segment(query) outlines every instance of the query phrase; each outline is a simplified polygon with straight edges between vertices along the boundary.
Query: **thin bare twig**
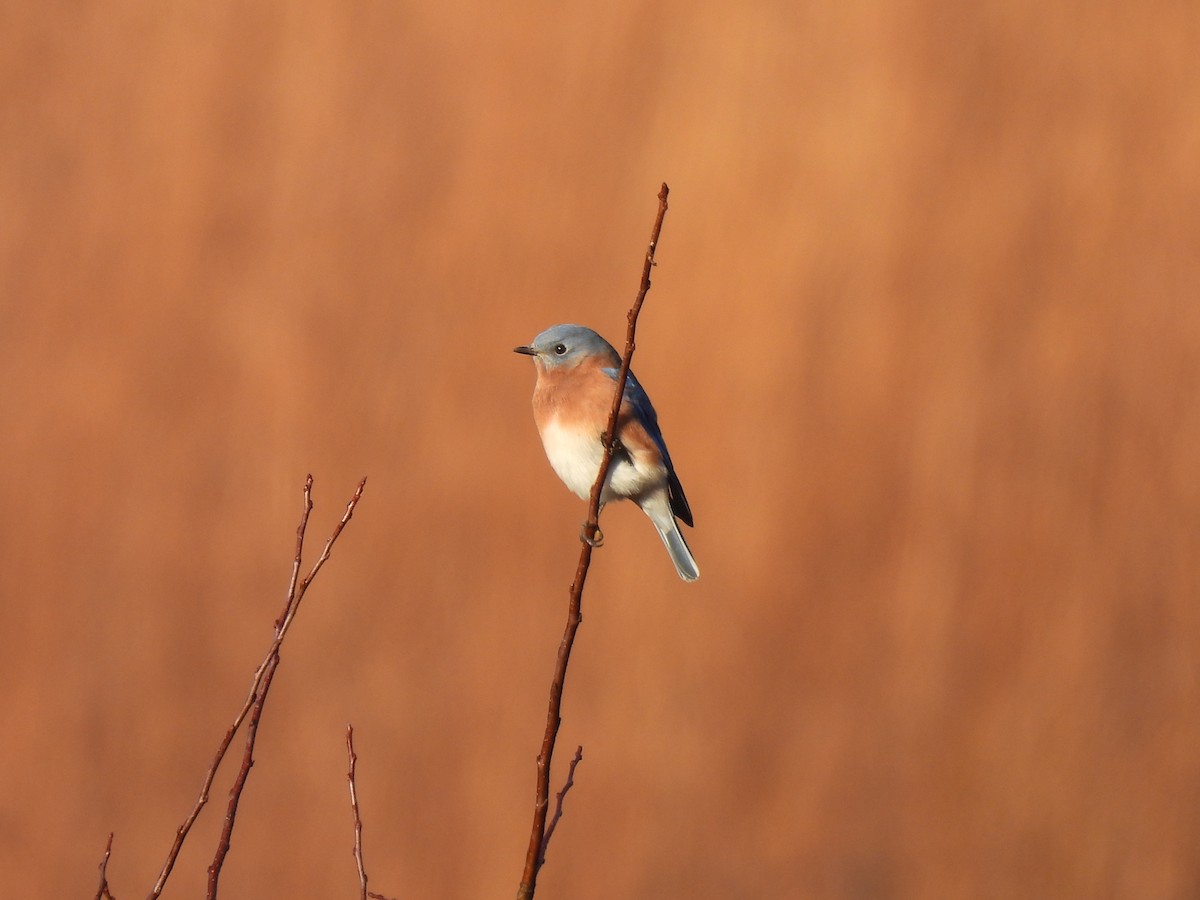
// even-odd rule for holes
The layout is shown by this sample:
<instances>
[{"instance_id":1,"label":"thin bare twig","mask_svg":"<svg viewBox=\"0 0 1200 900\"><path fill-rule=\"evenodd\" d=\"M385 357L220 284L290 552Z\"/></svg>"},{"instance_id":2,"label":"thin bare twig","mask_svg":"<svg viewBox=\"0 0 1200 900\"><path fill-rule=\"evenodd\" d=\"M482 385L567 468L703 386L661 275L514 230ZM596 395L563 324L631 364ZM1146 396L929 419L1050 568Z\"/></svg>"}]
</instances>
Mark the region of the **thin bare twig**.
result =
<instances>
[{"instance_id":1,"label":"thin bare twig","mask_svg":"<svg viewBox=\"0 0 1200 900\"><path fill-rule=\"evenodd\" d=\"M563 813L563 807L565 796L574 784L574 777L576 769L583 757L583 748L580 744L570 764L566 780L563 787L556 795L555 811L548 824L542 844L539 868L544 864L549 845L558 823Z\"/></svg>"},{"instance_id":2,"label":"thin bare twig","mask_svg":"<svg viewBox=\"0 0 1200 900\"><path fill-rule=\"evenodd\" d=\"M357 756L354 750L353 741L353 725L347 724L346 739L348 759L348 779L350 796L354 825L354 857L356 862L360 886L360 900L367 900L368 896L367 882L368 878L365 871L362 848L362 823L357 796L356 783L356 770Z\"/></svg>"},{"instance_id":3,"label":"thin bare twig","mask_svg":"<svg viewBox=\"0 0 1200 900\"><path fill-rule=\"evenodd\" d=\"M114 834L110 832L108 837L105 851L101 863L99 864L100 878L100 883L97 891L95 895L95 900L115 900L111 892L107 881L106 870L112 851L112 845Z\"/></svg>"},{"instance_id":4,"label":"thin bare twig","mask_svg":"<svg viewBox=\"0 0 1200 900\"><path fill-rule=\"evenodd\" d=\"M253 761L252 754L258 723L269 687L279 662L279 651L302 599L312 581L329 557L333 544L350 519L365 489L366 478L361 479L347 509L326 543L321 555L302 582L298 581L306 528L312 508L312 474L306 478L302 515L298 527L292 571L284 607L275 624L275 636L267 655L254 674L247 698L218 747L208 770L194 806L179 829L160 874L147 900L158 900L171 873L186 838L209 798L209 793L217 772L236 734L247 718L251 717L246 748L241 769L231 793L225 824L216 857L209 869L208 897L215 897L217 882L232 830L238 801Z\"/></svg>"},{"instance_id":5,"label":"thin bare twig","mask_svg":"<svg viewBox=\"0 0 1200 900\"><path fill-rule=\"evenodd\" d=\"M549 801L549 785L551 762L561 720L561 704L567 666L581 618L581 600L597 532L601 493L610 466L615 443L616 426L634 349L637 319L651 283L650 276L667 206L668 186L664 182L658 195L659 205L644 263L640 288L627 317L626 342L606 430L603 436L603 453L597 476L589 497L588 516L584 526L583 543L574 581L571 586L567 624L557 654L548 707L547 722L541 750L537 758L537 780L533 821L522 878L516 900L533 900L537 875L542 861Z\"/></svg>"},{"instance_id":6,"label":"thin bare twig","mask_svg":"<svg viewBox=\"0 0 1200 900\"><path fill-rule=\"evenodd\" d=\"M360 900L391 900L384 895L367 890L368 877L365 871L362 847L362 832L363 828L357 796L356 781L356 770L357 756L353 744L353 727L348 723L346 737L348 760L348 779L355 833L354 852L360 883Z\"/></svg>"},{"instance_id":7,"label":"thin bare twig","mask_svg":"<svg viewBox=\"0 0 1200 900\"><path fill-rule=\"evenodd\" d=\"M356 781L356 770L357 756L353 744L353 726L348 723L346 739L349 766L347 774L354 822L355 837L354 844L354 852L360 883L360 900L392 900L384 895L367 890L368 877L365 871L362 848L362 823L357 796Z\"/></svg>"}]
</instances>

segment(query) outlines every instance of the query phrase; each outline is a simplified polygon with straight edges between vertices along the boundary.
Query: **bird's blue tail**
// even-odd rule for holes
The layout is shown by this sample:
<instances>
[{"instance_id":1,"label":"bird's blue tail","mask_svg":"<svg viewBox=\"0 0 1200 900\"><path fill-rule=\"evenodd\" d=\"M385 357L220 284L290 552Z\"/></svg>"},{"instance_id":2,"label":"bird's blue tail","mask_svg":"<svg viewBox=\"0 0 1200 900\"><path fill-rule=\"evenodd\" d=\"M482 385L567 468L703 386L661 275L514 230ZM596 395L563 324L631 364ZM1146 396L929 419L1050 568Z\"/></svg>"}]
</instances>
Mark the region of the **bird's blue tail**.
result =
<instances>
[{"instance_id":1,"label":"bird's blue tail","mask_svg":"<svg viewBox=\"0 0 1200 900\"><path fill-rule=\"evenodd\" d=\"M670 498L667 490L663 489L642 498L638 501L643 511L650 519L658 532L679 575L684 580L690 582L697 580L699 576L699 570L695 560L682 534L672 509Z\"/></svg>"},{"instance_id":2,"label":"bird's blue tail","mask_svg":"<svg viewBox=\"0 0 1200 900\"><path fill-rule=\"evenodd\" d=\"M693 582L699 578L699 571L698 566L681 532L678 524L672 516L668 527L664 527L655 521L656 527L679 575L684 581Z\"/></svg>"}]
</instances>

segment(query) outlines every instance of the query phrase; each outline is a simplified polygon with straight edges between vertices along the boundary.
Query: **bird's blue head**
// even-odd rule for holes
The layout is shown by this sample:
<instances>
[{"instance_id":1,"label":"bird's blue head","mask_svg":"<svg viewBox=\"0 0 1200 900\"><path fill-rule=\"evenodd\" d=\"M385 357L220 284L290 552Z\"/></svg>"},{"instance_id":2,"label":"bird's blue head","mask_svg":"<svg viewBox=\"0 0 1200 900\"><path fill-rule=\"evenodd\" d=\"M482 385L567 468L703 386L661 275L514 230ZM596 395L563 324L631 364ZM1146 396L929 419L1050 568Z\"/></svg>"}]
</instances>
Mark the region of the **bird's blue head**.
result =
<instances>
[{"instance_id":1,"label":"bird's blue head","mask_svg":"<svg viewBox=\"0 0 1200 900\"><path fill-rule=\"evenodd\" d=\"M561 368L572 368L593 357L600 357L605 363L620 365L620 357L612 346L593 330L583 326L567 324L553 326L539 334L530 345L513 348L515 352L531 356L547 369Z\"/></svg>"}]
</instances>

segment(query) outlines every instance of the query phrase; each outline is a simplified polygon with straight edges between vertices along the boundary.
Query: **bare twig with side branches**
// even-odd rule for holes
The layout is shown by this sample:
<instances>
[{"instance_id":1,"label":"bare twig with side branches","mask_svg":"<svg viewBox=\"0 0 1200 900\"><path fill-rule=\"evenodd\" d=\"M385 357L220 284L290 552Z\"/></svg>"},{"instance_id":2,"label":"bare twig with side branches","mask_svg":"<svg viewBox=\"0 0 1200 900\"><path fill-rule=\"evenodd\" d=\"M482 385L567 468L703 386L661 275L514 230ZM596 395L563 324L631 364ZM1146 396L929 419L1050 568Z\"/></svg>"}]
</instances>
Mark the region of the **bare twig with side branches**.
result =
<instances>
[{"instance_id":1,"label":"bare twig with side branches","mask_svg":"<svg viewBox=\"0 0 1200 900\"><path fill-rule=\"evenodd\" d=\"M293 564L285 605L275 624L275 636L266 656L254 674L247 699L217 749L193 808L179 829L160 874L147 900L158 900L171 873L186 838L209 798L209 793L217 772L237 732L249 716L250 720L242 765L232 790L220 841L214 861L209 867L208 898L215 898L221 866L228 851L239 799L253 762L253 750L262 709L279 661L280 648L308 588L329 557L332 547L350 519L365 489L366 478L361 479L341 519L329 537L320 556L303 580L299 580L304 539L309 516L312 509L312 477L310 473L305 482L303 510L298 528Z\"/></svg>"},{"instance_id":2,"label":"bare twig with side branches","mask_svg":"<svg viewBox=\"0 0 1200 900\"><path fill-rule=\"evenodd\" d=\"M667 207L668 187L664 182L658 195L659 205L644 263L640 289L627 317L626 341L606 430L602 438L603 452L600 467L589 497L588 515L581 538L583 543L574 581L571 586L567 624L559 647L551 686L546 728L540 753L537 758L537 780L533 821L522 878L516 900L533 900L538 871L542 862L549 802L551 762L561 720L562 695L570 654L581 619L581 600L598 529L600 498L614 451L616 426L634 349L637 320L650 284L650 275Z\"/></svg>"}]
</instances>

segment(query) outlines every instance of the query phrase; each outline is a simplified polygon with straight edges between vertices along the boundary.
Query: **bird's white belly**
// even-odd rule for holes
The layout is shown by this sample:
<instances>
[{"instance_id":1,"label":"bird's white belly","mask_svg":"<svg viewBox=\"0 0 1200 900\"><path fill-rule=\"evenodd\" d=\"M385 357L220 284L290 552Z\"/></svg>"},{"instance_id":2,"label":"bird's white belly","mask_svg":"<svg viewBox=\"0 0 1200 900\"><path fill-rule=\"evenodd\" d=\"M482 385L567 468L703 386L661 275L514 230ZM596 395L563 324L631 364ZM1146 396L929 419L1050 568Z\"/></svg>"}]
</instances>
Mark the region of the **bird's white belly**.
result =
<instances>
[{"instance_id":1,"label":"bird's white belly","mask_svg":"<svg viewBox=\"0 0 1200 900\"><path fill-rule=\"evenodd\" d=\"M540 431L544 448L552 468L569 489L582 498L588 498L598 473L603 451L600 439L587 431L562 426L555 418ZM649 489L665 484L666 474L663 465L647 465L645 461L613 456L601 502L641 495Z\"/></svg>"}]
</instances>

